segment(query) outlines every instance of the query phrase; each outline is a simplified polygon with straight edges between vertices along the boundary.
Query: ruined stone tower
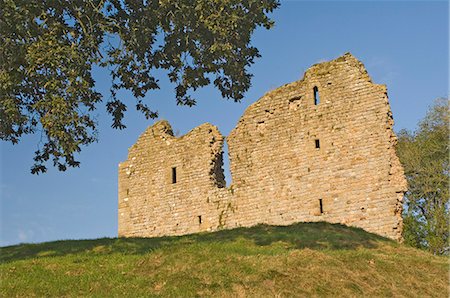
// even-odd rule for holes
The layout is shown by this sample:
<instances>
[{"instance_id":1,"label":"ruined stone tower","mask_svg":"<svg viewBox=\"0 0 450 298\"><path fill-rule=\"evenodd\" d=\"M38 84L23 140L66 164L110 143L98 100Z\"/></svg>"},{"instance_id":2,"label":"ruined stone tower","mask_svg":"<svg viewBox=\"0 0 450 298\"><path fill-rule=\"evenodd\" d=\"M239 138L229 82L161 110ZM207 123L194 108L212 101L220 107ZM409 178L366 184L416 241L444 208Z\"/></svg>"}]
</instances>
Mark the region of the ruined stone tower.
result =
<instances>
[{"instance_id":1,"label":"ruined stone tower","mask_svg":"<svg viewBox=\"0 0 450 298\"><path fill-rule=\"evenodd\" d=\"M349 53L333 61L317 64L307 70L302 80L288 84L269 92L248 108L226 140L229 147L230 166L233 184L226 188L222 167L222 147L225 140L216 127L210 124L203 124L180 138L174 137L168 121L159 121L147 129L129 150L128 159L119 165L119 236L131 236L148 237L166 235L177 235L259 224L287 225L297 222L325 221L350 225L397 240L401 239L402 225L402 199L407 186L401 165L395 151L396 138L392 129L393 123L385 86L373 84L362 63Z\"/></svg>"}]
</instances>

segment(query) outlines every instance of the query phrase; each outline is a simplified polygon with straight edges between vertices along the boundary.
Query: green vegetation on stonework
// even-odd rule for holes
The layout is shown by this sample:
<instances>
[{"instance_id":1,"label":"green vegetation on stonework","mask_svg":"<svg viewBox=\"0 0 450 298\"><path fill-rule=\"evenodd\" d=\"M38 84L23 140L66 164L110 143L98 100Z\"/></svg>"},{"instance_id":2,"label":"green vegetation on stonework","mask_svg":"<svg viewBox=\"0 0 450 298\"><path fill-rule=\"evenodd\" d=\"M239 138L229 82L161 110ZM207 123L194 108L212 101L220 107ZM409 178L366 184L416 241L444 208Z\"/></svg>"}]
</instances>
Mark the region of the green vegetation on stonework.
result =
<instances>
[{"instance_id":1,"label":"green vegetation on stonework","mask_svg":"<svg viewBox=\"0 0 450 298\"><path fill-rule=\"evenodd\" d=\"M1 248L0 255L0 297L31 296L78 296L114 297L171 296L175 297L214 296L290 296L404 296L449 297L448 274L449 262L447 258L409 247L359 229L319 222L315 223L301 223L283 227L261 225L253 227L177 237L100 239L96 240L73 240L34 244L25 244Z\"/></svg>"}]
</instances>

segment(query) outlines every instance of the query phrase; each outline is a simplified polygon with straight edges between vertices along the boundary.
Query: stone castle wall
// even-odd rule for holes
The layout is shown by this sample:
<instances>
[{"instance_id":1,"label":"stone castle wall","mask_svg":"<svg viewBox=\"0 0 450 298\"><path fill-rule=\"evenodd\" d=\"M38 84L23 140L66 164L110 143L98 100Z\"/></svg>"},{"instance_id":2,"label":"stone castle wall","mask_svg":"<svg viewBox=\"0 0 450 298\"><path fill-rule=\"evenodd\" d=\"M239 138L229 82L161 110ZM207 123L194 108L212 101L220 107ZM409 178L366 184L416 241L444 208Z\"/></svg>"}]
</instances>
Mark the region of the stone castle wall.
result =
<instances>
[{"instance_id":1,"label":"stone castle wall","mask_svg":"<svg viewBox=\"0 0 450 298\"><path fill-rule=\"evenodd\" d=\"M227 138L232 178L232 186L226 188L222 168L222 149L224 138L215 126L203 124L182 137L175 138L167 121L161 121L146 130L129 150L128 160L119 165L119 236L143 236L178 235L264 223L278 225L286 225L302 221L325 221L355 226L397 240L401 240L402 224L402 199L407 186L403 171L395 152L396 138L392 130L393 122L385 86L373 84L362 63L349 53L335 60L315 65L306 71L303 79L269 92L247 109L235 128Z\"/></svg>"}]
</instances>

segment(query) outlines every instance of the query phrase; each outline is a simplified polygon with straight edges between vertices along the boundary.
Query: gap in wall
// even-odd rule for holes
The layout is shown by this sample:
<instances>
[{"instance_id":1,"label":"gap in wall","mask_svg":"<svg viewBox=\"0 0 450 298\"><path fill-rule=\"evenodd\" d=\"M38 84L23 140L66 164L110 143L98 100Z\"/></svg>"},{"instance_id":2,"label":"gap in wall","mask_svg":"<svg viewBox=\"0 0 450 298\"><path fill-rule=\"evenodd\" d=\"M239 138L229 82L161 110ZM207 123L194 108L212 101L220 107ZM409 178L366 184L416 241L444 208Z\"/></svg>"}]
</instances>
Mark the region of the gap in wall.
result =
<instances>
[{"instance_id":1,"label":"gap in wall","mask_svg":"<svg viewBox=\"0 0 450 298\"><path fill-rule=\"evenodd\" d=\"M225 178L226 186L227 187L229 187L230 186L232 182L232 178L230 168L229 153L227 141L225 138L223 145L223 170Z\"/></svg>"}]
</instances>

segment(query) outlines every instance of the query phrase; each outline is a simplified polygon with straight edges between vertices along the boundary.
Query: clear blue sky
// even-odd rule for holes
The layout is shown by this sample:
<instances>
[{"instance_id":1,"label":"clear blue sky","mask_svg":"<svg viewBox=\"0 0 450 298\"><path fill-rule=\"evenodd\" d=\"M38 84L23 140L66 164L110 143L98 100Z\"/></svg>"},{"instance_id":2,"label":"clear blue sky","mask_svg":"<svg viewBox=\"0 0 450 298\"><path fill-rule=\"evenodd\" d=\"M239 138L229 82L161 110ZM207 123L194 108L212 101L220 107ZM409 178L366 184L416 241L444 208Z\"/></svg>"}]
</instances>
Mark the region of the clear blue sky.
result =
<instances>
[{"instance_id":1,"label":"clear blue sky","mask_svg":"<svg viewBox=\"0 0 450 298\"><path fill-rule=\"evenodd\" d=\"M254 76L251 87L241 104L225 101L216 90L208 87L197 92L198 105L192 108L176 106L172 86L162 78L162 89L147 96L151 106L160 112L160 118L169 120L175 132L182 134L205 122L217 125L223 134L227 135L237 122L245 108L268 91L284 84L300 79L307 68L317 62L333 59L349 51L363 62L375 83L386 84L397 131L403 128L414 129L417 123L425 114L427 108L435 98L448 96L449 42L448 1L283 1L281 7L272 15L276 23L275 28L269 31L260 28L254 35L253 44L259 48L262 55L250 69ZM47 174L36 176L29 173L38 140L36 136L25 137L18 146L1 142L1 171L0 184L1 208L0 247L23 242L38 242L62 239L79 239L117 236L117 164L126 159L128 149L152 121L145 120L143 116L132 110L126 114L127 130L117 131L110 128L111 120L102 107L97 112L100 126L99 142L85 148L79 156L81 167L63 173L51 168ZM98 89L107 96L110 81L104 71L98 70L95 75Z\"/></svg>"}]
</instances>

